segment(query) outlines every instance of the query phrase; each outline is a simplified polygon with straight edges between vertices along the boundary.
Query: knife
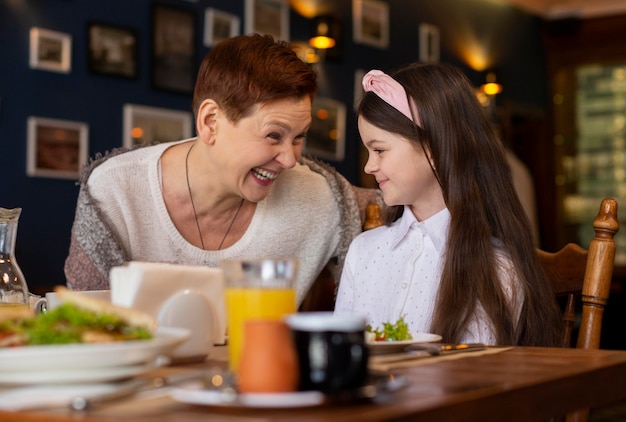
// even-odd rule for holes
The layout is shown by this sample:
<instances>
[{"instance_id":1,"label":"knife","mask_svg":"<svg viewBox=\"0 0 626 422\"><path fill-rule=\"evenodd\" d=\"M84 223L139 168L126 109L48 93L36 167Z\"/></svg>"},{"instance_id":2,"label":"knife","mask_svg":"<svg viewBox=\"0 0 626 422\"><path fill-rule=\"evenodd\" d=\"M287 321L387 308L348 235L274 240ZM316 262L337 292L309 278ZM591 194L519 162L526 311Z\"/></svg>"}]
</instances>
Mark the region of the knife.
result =
<instances>
[{"instance_id":1,"label":"knife","mask_svg":"<svg viewBox=\"0 0 626 422\"><path fill-rule=\"evenodd\" d=\"M385 363L390 363L436 356L441 356L449 354L478 351L486 349L486 345L481 343L457 344L444 344L422 343L417 343L407 346L404 351L406 352L374 356L370 357L371 360L378 364Z\"/></svg>"},{"instance_id":2,"label":"knife","mask_svg":"<svg viewBox=\"0 0 626 422\"><path fill-rule=\"evenodd\" d=\"M405 347L405 351L411 351L416 350L420 351L424 350L433 356L437 356L445 354L482 350L486 349L486 345L482 343L463 343L457 344L435 343L416 343Z\"/></svg>"}]
</instances>

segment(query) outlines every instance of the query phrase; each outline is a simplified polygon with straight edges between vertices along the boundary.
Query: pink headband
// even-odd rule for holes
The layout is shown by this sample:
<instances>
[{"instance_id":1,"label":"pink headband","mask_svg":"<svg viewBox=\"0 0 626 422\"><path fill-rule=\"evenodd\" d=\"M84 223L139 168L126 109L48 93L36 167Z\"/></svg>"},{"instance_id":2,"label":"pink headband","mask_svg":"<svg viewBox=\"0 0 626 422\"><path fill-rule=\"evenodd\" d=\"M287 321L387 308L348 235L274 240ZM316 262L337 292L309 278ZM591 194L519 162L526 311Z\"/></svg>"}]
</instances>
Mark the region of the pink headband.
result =
<instances>
[{"instance_id":1,"label":"pink headband","mask_svg":"<svg viewBox=\"0 0 626 422\"><path fill-rule=\"evenodd\" d=\"M414 121L408 101L406 92L402 85L390 76L379 70L371 70L363 77L362 84L365 92L372 92L399 111L420 127L420 122L416 111L416 121Z\"/></svg>"}]
</instances>

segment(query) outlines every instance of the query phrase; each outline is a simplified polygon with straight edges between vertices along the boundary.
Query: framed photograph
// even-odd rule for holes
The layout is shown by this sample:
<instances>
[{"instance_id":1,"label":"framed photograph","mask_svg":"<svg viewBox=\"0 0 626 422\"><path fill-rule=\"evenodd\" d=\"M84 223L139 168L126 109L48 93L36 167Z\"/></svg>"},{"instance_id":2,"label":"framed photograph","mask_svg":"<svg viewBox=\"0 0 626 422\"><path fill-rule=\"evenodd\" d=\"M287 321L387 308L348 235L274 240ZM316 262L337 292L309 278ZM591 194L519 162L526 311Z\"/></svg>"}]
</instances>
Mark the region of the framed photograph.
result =
<instances>
[{"instance_id":1,"label":"framed photograph","mask_svg":"<svg viewBox=\"0 0 626 422\"><path fill-rule=\"evenodd\" d=\"M305 147L305 151L320 158L327 159L333 161L343 161L345 154L345 140L346 108L343 103L332 99L319 97L314 100L312 107L312 122L306 140Z\"/></svg>"},{"instance_id":2,"label":"framed photograph","mask_svg":"<svg viewBox=\"0 0 626 422\"><path fill-rule=\"evenodd\" d=\"M419 60L422 62L438 62L440 55L440 44L439 31L438 27L431 24L423 23L419 27Z\"/></svg>"},{"instance_id":3,"label":"framed photograph","mask_svg":"<svg viewBox=\"0 0 626 422\"><path fill-rule=\"evenodd\" d=\"M88 161L88 124L78 122L30 116L27 121L27 175L55 178L78 179L81 167Z\"/></svg>"},{"instance_id":4,"label":"framed photograph","mask_svg":"<svg viewBox=\"0 0 626 422\"><path fill-rule=\"evenodd\" d=\"M240 20L239 16L212 8L206 8L205 13L204 40L204 44L206 47L210 47L225 39L239 35L240 31Z\"/></svg>"},{"instance_id":5,"label":"framed photograph","mask_svg":"<svg viewBox=\"0 0 626 422\"><path fill-rule=\"evenodd\" d=\"M123 146L129 148L141 144L150 144L180 140L192 137L192 113L183 111L132 104L125 104L123 108Z\"/></svg>"},{"instance_id":6,"label":"framed photograph","mask_svg":"<svg viewBox=\"0 0 626 422\"><path fill-rule=\"evenodd\" d=\"M30 68L63 73L69 73L71 70L71 49L72 39L70 35L65 33L34 27L30 29L30 43L29 62Z\"/></svg>"},{"instance_id":7,"label":"framed photograph","mask_svg":"<svg viewBox=\"0 0 626 422\"><path fill-rule=\"evenodd\" d=\"M353 39L355 43L363 44L386 49L389 43L389 6L386 2L378 0L353 0Z\"/></svg>"},{"instance_id":8,"label":"framed photograph","mask_svg":"<svg viewBox=\"0 0 626 422\"><path fill-rule=\"evenodd\" d=\"M88 64L88 68L91 72L106 75L119 76L129 78L133 78L138 77L137 34L133 29L99 23L88 23L88 52L87 56Z\"/></svg>"},{"instance_id":9,"label":"framed photograph","mask_svg":"<svg viewBox=\"0 0 626 422\"><path fill-rule=\"evenodd\" d=\"M276 39L289 41L289 8L288 3L284 0L245 0L245 34L256 33L272 35Z\"/></svg>"},{"instance_id":10,"label":"framed photograph","mask_svg":"<svg viewBox=\"0 0 626 422\"><path fill-rule=\"evenodd\" d=\"M195 15L191 10L156 4L152 8L153 27L152 50L152 85L158 89L188 94L193 91L196 70L195 27Z\"/></svg>"}]
</instances>

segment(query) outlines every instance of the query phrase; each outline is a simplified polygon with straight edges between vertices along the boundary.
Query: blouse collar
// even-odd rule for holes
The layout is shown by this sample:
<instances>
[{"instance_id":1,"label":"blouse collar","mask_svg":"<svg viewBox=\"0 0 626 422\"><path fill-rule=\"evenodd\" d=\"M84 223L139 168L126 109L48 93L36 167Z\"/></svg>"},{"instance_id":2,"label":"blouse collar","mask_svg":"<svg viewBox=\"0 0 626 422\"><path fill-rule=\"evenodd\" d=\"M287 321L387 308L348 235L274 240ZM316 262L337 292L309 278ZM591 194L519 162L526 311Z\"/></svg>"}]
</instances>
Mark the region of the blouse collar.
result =
<instances>
[{"instance_id":1,"label":"blouse collar","mask_svg":"<svg viewBox=\"0 0 626 422\"><path fill-rule=\"evenodd\" d=\"M436 214L421 222L416 219L409 206L405 205L403 214L400 219L392 226L393 234L392 248L397 247L400 242L408 236L410 230L418 230L430 238L438 252L442 254L445 247L450 219L449 209L445 208Z\"/></svg>"}]
</instances>

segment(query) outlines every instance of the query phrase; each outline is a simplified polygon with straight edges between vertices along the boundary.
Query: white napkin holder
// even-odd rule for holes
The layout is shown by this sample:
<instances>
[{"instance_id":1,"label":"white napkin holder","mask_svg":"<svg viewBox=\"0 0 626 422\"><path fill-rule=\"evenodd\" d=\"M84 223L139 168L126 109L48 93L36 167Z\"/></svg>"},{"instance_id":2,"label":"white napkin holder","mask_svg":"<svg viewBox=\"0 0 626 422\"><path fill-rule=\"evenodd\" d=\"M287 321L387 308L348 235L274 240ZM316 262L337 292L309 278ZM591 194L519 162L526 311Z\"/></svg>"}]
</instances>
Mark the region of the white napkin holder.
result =
<instances>
[{"instance_id":1,"label":"white napkin holder","mask_svg":"<svg viewBox=\"0 0 626 422\"><path fill-rule=\"evenodd\" d=\"M110 272L111 302L117 305L138 309L151 315L156 319L159 326L168 326L188 328L192 331L192 337L174 351L171 357L176 360L196 360L207 356L214 344L224 344L226 331L226 313L224 297L224 281L222 271L218 268L161 263L131 261L127 265L112 268Z\"/></svg>"}]
</instances>

